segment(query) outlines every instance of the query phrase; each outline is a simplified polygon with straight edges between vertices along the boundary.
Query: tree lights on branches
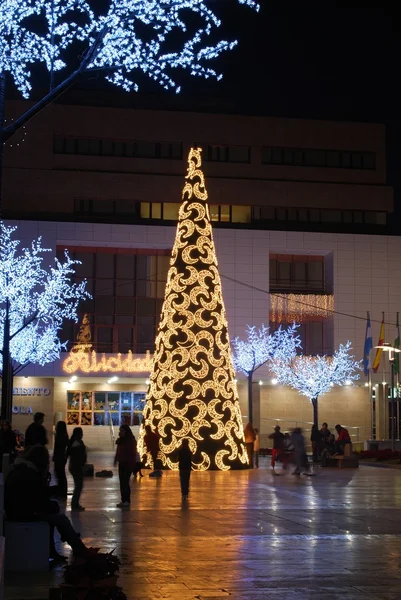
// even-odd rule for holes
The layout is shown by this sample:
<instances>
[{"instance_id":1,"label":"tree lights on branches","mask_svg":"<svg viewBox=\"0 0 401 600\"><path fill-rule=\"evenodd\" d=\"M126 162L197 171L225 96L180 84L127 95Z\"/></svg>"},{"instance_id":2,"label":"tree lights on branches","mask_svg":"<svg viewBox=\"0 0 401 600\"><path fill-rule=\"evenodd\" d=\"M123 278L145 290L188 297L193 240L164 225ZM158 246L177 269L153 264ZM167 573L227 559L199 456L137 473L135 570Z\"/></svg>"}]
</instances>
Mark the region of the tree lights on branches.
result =
<instances>
[{"instance_id":1,"label":"tree lights on branches","mask_svg":"<svg viewBox=\"0 0 401 600\"><path fill-rule=\"evenodd\" d=\"M279 384L290 386L304 396L308 397L312 403L314 414L314 425L318 426L318 398L329 391L333 385L349 385L360 377L357 371L361 369L360 361L355 361L354 356L350 354L352 343L348 340L346 344L340 344L333 356L299 356L288 359L283 358L274 360L269 365Z\"/></svg>"},{"instance_id":2,"label":"tree lights on branches","mask_svg":"<svg viewBox=\"0 0 401 600\"><path fill-rule=\"evenodd\" d=\"M288 360L295 357L297 349L300 347L300 338L296 335L297 327L295 324L284 330L280 327L273 333L269 335L269 328L264 325L259 329L254 326L247 326L246 330L247 340L242 340L237 337L232 341L233 351L233 361L235 369L243 372L248 377L248 411L249 421L253 422L252 387L252 381L254 372L262 366L274 359Z\"/></svg>"},{"instance_id":3,"label":"tree lights on branches","mask_svg":"<svg viewBox=\"0 0 401 600\"><path fill-rule=\"evenodd\" d=\"M109 0L103 4L104 10L100 13L98 3L93 0L2 0L0 7L0 73L10 73L17 87L24 97L29 97L31 90L31 67L35 64L43 64L50 73L63 70L66 66L65 51L75 42L84 43L86 47L84 70L103 70L110 82L129 91L139 89L136 73L141 72L167 89L179 92L180 88L172 76L172 70L179 68L187 70L193 76L222 78L215 70L204 66L204 62L218 57L223 51L232 49L238 42L223 40L213 43L208 42L214 29L222 25L217 16L208 6L208 0ZM186 22L186 15L190 11L203 21L197 32L189 33ZM237 0L242 4L258 10L260 6L253 0ZM183 34L188 36L179 49L171 51Z\"/></svg>"},{"instance_id":4,"label":"tree lights on branches","mask_svg":"<svg viewBox=\"0 0 401 600\"><path fill-rule=\"evenodd\" d=\"M247 465L241 415L228 335L228 329L214 244L204 177L201 167L201 149L191 149L188 160L188 168L174 246L172 252L153 363L143 416L143 425L150 424L160 435L160 457L164 466L174 470L178 468L177 451L184 438L188 438L193 457L193 468L200 470L241 468ZM138 452L143 453L144 427L141 427Z\"/></svg>"},{"instance_id":5,"label":"tree lights on branches","mask_svg":"<svg viewBox=\"0 0 401 600\"><path fill-rule=\"evenodd\" d=\"M2 371L2 416L11 419L12 385L13 375L21 371L27 364L32 363L42 366L57 359L64 347L59 338L59 333L66 319L77 320L77 308L80 300L89 297L86 289L86 281L76 285L70 281L75 272L73 267L77 262L70 259L66 252L64 264L55 259L55 264L47 270L42 268L43 254L49 251L41 246L41 239L33 241L30 248L19 249L20 242L12 238L16 227L8 227L0 222L0 339L2 343L0 354L0 367Z\"/></svg>"}]
</instances>

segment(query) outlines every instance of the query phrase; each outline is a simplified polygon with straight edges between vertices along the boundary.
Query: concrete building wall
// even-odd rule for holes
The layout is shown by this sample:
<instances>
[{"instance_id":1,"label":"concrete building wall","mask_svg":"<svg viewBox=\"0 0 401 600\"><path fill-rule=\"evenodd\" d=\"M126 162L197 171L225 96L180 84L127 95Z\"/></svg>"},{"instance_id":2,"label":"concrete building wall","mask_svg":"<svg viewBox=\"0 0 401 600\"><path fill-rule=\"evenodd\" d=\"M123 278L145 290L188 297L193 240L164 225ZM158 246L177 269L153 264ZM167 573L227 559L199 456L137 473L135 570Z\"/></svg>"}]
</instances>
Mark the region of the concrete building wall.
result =
<instances>
[{"instance_id":1,"label":"concrete building wall","mask_svg":"<svg viewBox=\"0 0 401 600\"><path fill-rule=\"evenodd\" d=\"M52 104L27 124L22 145L6 145L4 164L4 201L7 210L57 214L74 213L74 199L109 200L126 200L138 202L176 202L179 196L187 151L191 145L233 145L250 147L249 163L209 162L205 166L212 203L267 206L312 207L364 210L393 211L393 189L386 186L385 129L383 125L228 115L165 111L118 109ZM54 135L78 138L180 142L183 148L183 160L54 154ZM363 169L261 164L262 146L369 152L375 153L375 169ZM30 103L16 102L8 105L7 116L14 117L22 112Z\"/></svg>"},{"instance_id":2,"label":"concrete building wall","mask_svg":"<svg viewBox=\"0 0 401 600\"><path fill-rule=\"evenodd\" d=\"M356 360L363 357L367 311L371 311L373 343L377 344L382 310L388 323L395 323L396 312L401 310L401 283L399 261L401 242L400 238L381 236L362 236L341 234L299 233L216 229L214 235L229 325L230 337L243 336L247 324L260 325L269 321L269 253L312 254L329 257L332 264L334 307L337 312L333 318L334 345L351 340ZM21 236L24 242L43 234L43 245L55 249L56 245L129 247L140 248L172 248L175 228L167 227L40 222L19 222ZM370 416L366 388L336 390L322 399L320 419L327 420L331 426L337 422L351 426L368 427ZM265 418L287 418L292 421L311 421L311 412L308 401L289 391L260 386L260 422L262 427ZM43 369L29 367L25 373L35 375L60 375L60 368L53 364ZM385 356L373 383L389 380L389 366ZM246 411L246 388L243 374L238 374L242 406ZM62 386L55 390L55 410L63 410ZM254 377L268 385L270 376L266 368L261 368ZM395 328L388 324L386 331L386 340L393 342ZM360 385L364 385L365 380L362 374Z\"/></svg>"}]
</instances>

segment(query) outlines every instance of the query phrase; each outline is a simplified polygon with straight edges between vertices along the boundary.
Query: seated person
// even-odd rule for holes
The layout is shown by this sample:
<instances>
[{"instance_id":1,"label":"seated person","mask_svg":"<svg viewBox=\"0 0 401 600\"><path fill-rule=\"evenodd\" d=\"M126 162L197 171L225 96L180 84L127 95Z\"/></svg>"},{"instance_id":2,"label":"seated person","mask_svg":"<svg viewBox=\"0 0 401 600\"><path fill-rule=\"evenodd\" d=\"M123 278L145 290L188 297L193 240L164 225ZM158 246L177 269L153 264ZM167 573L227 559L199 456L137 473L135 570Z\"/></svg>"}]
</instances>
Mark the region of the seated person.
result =
<instances>
[{"instance_id":1,"label":"seated person","mask_svg":"<svg viewBox=\"0 0 401 600\"><path fill-rule=\"evenodd\" d=\"M5 512L8 519L12 521L38 521L47 522L50 527L50 557L54 560L64 560L62 556L57 553L54 540L54 528L58 529L61 539L69 544L76 556L85 556L88 551L66 516L59 513L58 504L50 499L50 493L48 484L49 478L49 454L46 448L38 445L32 447L16 459L5 480L4 503Z\"/></svg>"},{"instance_id":2,"label":"seated person","mask_svg":"<svg viewBox=\"0 0 401 600\"><path fill-rule=\"evenodd\" d=\"M337 454L344 454L344 447L346 444L350 444L351 442L350 436L347 429L343 428L341 425L337 424L335 428L338 434L338 436L334 444L334 452Z\"/></svg>"}]
</instances>

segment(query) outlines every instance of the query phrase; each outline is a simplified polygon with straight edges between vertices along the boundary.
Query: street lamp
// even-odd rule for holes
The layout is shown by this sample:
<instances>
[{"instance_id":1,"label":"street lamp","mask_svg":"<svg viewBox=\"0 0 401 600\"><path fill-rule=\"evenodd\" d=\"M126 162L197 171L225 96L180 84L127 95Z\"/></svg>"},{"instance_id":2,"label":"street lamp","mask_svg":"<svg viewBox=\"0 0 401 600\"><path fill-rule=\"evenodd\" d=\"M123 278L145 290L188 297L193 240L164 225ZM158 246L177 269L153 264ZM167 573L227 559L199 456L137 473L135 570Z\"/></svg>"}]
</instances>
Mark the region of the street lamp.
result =
<instances>
[{"instance_id":1,"label":"street lamp","mask_svg":"<svg viewBox=\"0 0 401 600\"><path fill-rule=\"evenodd\" d=\"M375 347L376 349L380 349L384 352L389 352L389 362L391 370L391 447L394 452L395 446L395 425L394 418L395 420L394 409L394 372L395 354L401 352L401 350L395 347L388 343L382 343L384 344Z\"/></svg>"}]
</instances>

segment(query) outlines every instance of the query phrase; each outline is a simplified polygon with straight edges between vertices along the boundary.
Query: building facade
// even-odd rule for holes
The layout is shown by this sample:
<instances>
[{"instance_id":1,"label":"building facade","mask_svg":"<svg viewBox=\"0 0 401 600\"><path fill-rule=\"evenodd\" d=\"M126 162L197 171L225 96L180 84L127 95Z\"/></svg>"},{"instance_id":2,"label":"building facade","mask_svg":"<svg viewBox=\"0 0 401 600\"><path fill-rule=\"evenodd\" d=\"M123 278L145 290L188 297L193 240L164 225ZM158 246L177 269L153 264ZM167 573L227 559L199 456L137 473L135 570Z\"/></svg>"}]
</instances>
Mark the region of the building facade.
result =
<instances>
[{"instance_id":1,"label":"building facade","mask_svg":"<svg viewBox=\"0 0 401 600\"><path fill-rule=\"evenodd\" d=\"M244 335L246 325L270 324L272 328L297 320L305 353L330 355L339 344L351 340L356 359L363 357L367 310L371 312L373 336L376 343L383 311L387 322L394 323L401 304L398 258L401 240L387 234L393 208L393 190L386 184L385 131L381 125L373 125L174 112L52 105L28 124L21 138L6 149L4 184L4 214L10 223L17 223L23 243L40 235L54 257L67 250L78 260L77 281L86 277L92 297L80 307L81 317L89 316L92 350L97 352L96 365L106 356L103 370L66 370L67 352L60 361L42 368L28 367L15 383L15 424L23 429L30 418L30 409L48 413L48 425L63 417L72 426L85 424L89 446L102 447L112 442L108 422L138 424L147 383L146 352L152 353L159 318L186 165L186 152L192 143L203 147L204 168L231 338ZM364 438L388 436L388 364L384 359L369 388L363 374L356 386L335 389L320 400L320 417L332 427L338 422L351 428L355 440ZM266 368L259 369L254 387L254 416L264 439L278 420L286 430L297 423L308 429L313 416L308 400L286 388L275 387ZM68 352L74 352L81 325L67 324L64 333ZM125 357L131 351L140 371L128 370L114 361L120 352ZM243 376L237 373L244 420L247 416L247 390ZM13 116L21 109L18 102L7 109ZM387 325L388 341L393 342L394 327Z\"/></svg>"}]
</instances>

